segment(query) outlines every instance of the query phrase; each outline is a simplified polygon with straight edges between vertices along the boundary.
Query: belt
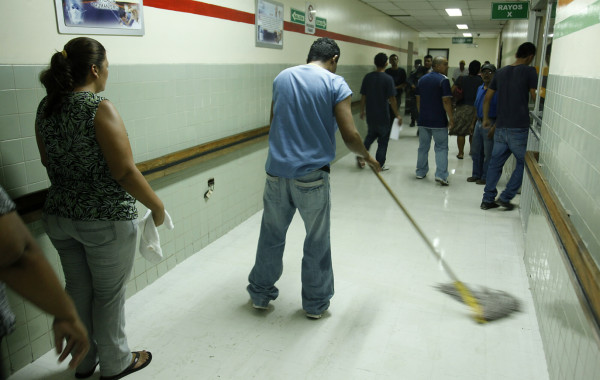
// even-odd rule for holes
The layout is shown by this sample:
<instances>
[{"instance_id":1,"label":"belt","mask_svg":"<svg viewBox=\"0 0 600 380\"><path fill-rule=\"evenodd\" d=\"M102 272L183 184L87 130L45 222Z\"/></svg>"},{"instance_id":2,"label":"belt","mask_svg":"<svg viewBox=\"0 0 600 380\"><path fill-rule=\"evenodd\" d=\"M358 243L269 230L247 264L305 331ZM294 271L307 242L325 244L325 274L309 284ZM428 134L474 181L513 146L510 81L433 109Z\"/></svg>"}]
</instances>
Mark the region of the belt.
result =
<instances>
[{"instance_id":1,"label":"belt","mask_svg":"<svg viewBox=\"0 0 600 380\"><path fill-rule=\"evenodd\" d=\"M483 122L483 119L481 118L477 118L478 121ZM491 120L496 120L496 118L488 118Z\"/></svg>"}]
</instances>

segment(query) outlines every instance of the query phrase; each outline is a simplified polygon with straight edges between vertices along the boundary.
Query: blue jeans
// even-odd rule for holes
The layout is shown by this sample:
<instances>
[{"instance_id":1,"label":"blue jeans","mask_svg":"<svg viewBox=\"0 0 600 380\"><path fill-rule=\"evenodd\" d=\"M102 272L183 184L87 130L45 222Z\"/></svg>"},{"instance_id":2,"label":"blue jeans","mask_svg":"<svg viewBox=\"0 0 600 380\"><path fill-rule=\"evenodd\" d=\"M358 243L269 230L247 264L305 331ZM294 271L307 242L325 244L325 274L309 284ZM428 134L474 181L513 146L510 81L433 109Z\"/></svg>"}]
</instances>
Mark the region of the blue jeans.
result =
<instances>
[{"instance_id":1,"label":"blue jeans","mask_svg":"<svg viewBox=\"0 0 600 380\"><path fill-rule=\"evenodd\" d=\"M471 144L472 160L473 160L472 177L479 178L486 182L489 163L492 153L494 139L486 137L491 128L483 128L482 123L479 119L475 125L473 137Z\"/></svg>"},{"instance_id":2,"label":"blue jeans","mask_svg":"<svg viewBox=\"0 0 600 380\"><path fill-rule=\"evenodd\" d=\"M305 224L306 236L304 242L302 265L302 304L305 311L311 314L320 314L329 307L329 301L334 293L334 283L331 256L330 233L330 192L329 173L318 170L300 178L290 179L267 175L263 199L264 208L255 262L249 276L249 284L247 289L254 304L267 307L269 301L277 299L279 292L275 284L281 276L283 269L282 259L285 246L286 233L297 208Z\"/></svg>"},{"instance_id":3,"label":"blue jeans","mask_svg":"<svg viewBox=\"0 0 600 380\"><path fill-rule=\"evenodd\" d=\"M387 126L368 126L368 132L365 138L364 143L366 149L369 150L373 142L377 139L378 145L375 158L382 167L386 160L387 149L389 142L391 130L391 125Z\"/></svg>"},{"instance_id":4,"label":"blue jeans","mask_svg":"<svg viewBox=\"0 0 600 380\"><path fill-rule=\"evenodd\" d=\"M66 281L65 290L72 298L79 316L87 329L90 340L90 350L75 371L82 373L89 372L99 361L101 376L113 376L123 371L131 362L131 355L124 329L125 325L124 305L125 299L125 286L132 270L136 245L137 221L78 221L53 215L44 214L42 221L49 238L59 254Z\"/></svg>"},{"instance_id":5,"label":"blue jeans","mask_svg":"<svg viewBox=\"0 0 600 380\"><path fill-rule=\"evenodd\" d=\"M494 136L494 142L492 156L489 163L486 184L483 197L483 202L493 202L498 194L496 187L498 182L502 174L503 165L512 153L515 157L516 161L516 166L507 184L505 189L498 198L503 201L508 202L514 198L522 183L524 167L524 162L529 132L527 128L496 128Z\"/></svg>"},{"instance_id":6,"label":"blue jeans","mask_svg":"<svg viewBox=\"0 0 600 380\"><path fill-rule=\"evenodd\" d=\"M430 128L419 126L419 139L418 156L416 170L416 176L424 176L429 172L428 157L432 136L434 141L434 146L436 166L435 178L447 180L448 176L448 128Z\"/></svg>"}]
</instances>

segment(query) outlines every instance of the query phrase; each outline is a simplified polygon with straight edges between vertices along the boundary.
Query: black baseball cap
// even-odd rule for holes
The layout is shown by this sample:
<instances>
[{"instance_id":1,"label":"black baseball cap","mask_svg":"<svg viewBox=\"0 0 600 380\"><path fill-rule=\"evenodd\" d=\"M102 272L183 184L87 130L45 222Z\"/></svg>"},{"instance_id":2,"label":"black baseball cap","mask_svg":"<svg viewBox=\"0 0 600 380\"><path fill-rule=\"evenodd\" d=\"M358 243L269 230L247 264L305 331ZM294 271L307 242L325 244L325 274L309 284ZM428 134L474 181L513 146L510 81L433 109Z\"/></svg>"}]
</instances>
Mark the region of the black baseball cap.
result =
<instances>
[{"instance_id":1,"label":"black baseball cap","mask_svg":"<svg viewBox=\"0 0 600 380\"><path fill-rule=\"evenodd\" d=\"M489 70L493 72L497 71L496 70L496 67L492 64L490 63L486 63L488 64L485 64L481 67L481 71L485 70Z\"/></svg>"}]
</instances>

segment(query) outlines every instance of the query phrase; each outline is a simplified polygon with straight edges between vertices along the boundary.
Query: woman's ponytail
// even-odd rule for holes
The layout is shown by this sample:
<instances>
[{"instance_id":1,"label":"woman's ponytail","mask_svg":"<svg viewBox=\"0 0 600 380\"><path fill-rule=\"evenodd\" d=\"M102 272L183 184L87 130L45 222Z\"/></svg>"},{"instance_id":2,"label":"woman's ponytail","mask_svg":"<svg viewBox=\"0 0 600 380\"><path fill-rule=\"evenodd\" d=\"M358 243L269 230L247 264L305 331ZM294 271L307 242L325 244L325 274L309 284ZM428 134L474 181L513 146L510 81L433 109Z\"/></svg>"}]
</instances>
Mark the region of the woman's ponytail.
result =
<instances>
[{"instance_id":1,"label":"woman's ponytail","mask_svg":"<svg viewBox=\"0 0 600 380\"><path fill-rule=\"evenodd\" d=\"M85 84L91 66L95 65L101 69L106 55L104 47L97 41L93 39L85 37L79 37L69 41L65 46L63 51L56 53L52 55L49 67L40 74L40 81L46 89L47 93L47 101L45 111L43 117L47 117L59 110L64 100L64 97L70 93L77 87Z\"/></svg>"}]
</instances>

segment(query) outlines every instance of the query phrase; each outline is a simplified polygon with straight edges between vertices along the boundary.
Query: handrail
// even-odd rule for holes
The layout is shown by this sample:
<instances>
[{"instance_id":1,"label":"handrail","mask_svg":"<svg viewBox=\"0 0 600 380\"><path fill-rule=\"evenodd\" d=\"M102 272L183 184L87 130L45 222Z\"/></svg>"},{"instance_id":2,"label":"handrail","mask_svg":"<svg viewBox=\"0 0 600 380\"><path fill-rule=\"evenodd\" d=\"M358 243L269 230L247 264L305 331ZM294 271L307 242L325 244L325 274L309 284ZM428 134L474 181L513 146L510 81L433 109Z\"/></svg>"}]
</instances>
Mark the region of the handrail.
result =
<instances>
[{"instance_id":1,"label":"handrail","mask_svg":"<svg viewBox=\"0 0 600 380\"><path fill-rule=\"evenodd\" d=\"M585 314L595 323L597 334L600 327L600 271L594 260L575 228L566 212L546 180L535 157L534 152L528 151L525 157L526 169L532 182L533 188L539 198L549 220L554 229L566 255L566 259L570 262L575 276L575 280L581 288L583 300L580 296L580 302Z\"/></svg>"},{"instance_id":2,"label":"handrail","mask_svg":"<svg viewBox=\"0 0 600 380\"><path fill-rule=\"evenodd\" d=\"M148 181L163 177L177 172L204 161L215 158L234 151L243 147L263 140L268 135L270 127L268 125L245 132L230 136L182 150L136 164L136 165ZM26 223L30 223L41 219L43 205L47 195L48 189L44 189L39 191L24 195L15 199L18 212ZM354 101L352 104L352 112L355 113L359 111L360 107L360 101Z\"/></svg>"},{"instance_id":3,"label":"handrail","mask_svg":"<svg viewBox=\"0 0 600 380\"><path fill-rule=\"evenodd\" d=\"M226 154L243 147L264 140L269 132L269 126L265 126L253 130L241 133L189 148L136 164L136 165L148 181L163 177L167 175L172 174L199 163ZM39 191L27 194L14 200L17 206L17 210L26 224L39 220L41 217L43 205L46 199L48 189L44 189Z\"/></svg>"}]
</instances>

